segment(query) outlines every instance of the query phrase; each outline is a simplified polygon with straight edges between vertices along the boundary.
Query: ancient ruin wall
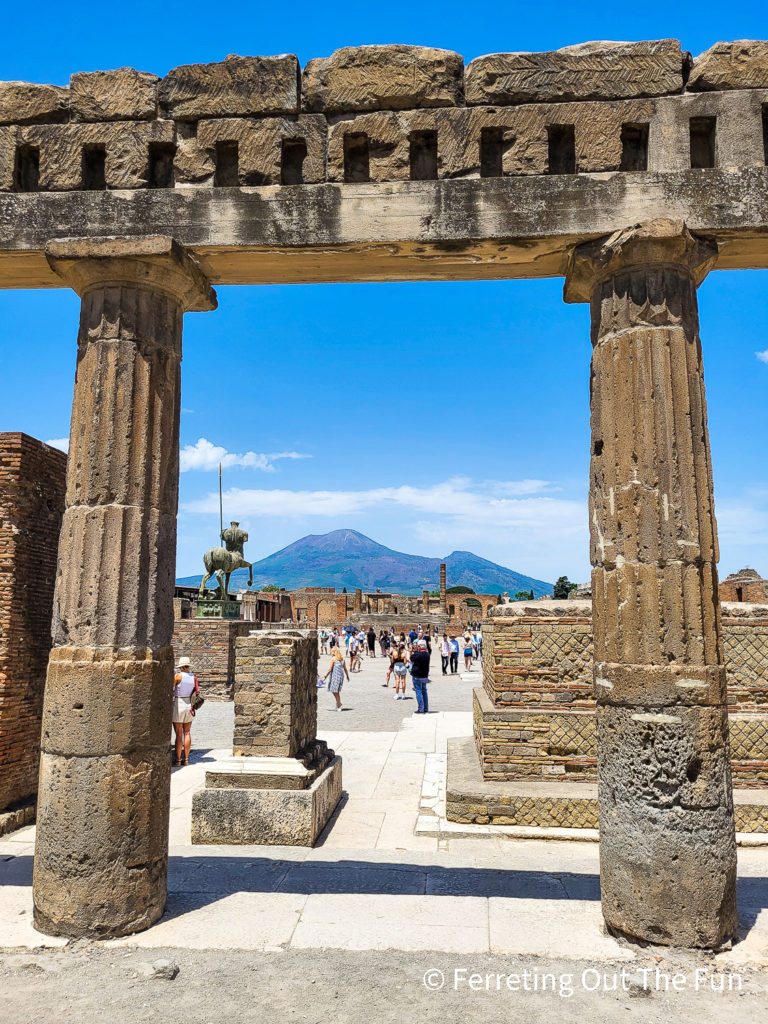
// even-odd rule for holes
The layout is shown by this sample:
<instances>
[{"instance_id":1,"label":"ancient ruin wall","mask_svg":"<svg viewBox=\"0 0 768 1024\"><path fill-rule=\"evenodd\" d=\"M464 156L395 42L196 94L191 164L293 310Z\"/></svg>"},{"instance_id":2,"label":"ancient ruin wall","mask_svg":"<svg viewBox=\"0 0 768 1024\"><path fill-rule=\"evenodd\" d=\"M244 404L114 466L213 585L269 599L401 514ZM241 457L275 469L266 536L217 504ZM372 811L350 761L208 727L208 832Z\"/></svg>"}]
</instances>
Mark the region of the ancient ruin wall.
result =
<instances>
[{"instance_id":1,"label":"ancient ruin wall","mask_svg":"<svg viewBox=\"0 0 768 1024\"><path fill-rule=\"evenodd\" d=\"M595 781L597 753L592 682L593 643L591 618L583 615L539 616L530 615L499 618L484 627L483 689L474 692L474 730L485 778L567 778L573 781ZM768 786L768 607L763 615L741 613L737 605L723 608L723 642L727 676L732 770L734 786Z\"/></svg>"},{"instance_id":2,"label":"ancient ruin wall","mask_svg":"<svg viewBox=\"0 0 768 1024\"><path fill-rule=\"evenodd\" d=\"M692 60L675 39L634 43L592 43L547 53L502 53L479 57L465 66L462 56L449 51L413 46L369 46L345 48L300 68L296 57L229 57L221 63L177 67L163 78L129 68L72 75L69 87L10 82L0 83L0 191L49 192L354 183L597 172L670 171L712 167L745 168L766 165L766 106L768 102L768 42L723 43Z\"/></svg>"},{"instance_id":3,"label":"ancient ruin wall","mask_svg":"<svg viewBox=\"0 0 768 1024\"><path fill-rule=\"evenodd\" d=\"M43 694L48 657L51 646L51 620L59 534L64 506L66 454L22 433L1 433L0 438L0 812L34 796L37 791Z\"/></svg>"}]
</instances>

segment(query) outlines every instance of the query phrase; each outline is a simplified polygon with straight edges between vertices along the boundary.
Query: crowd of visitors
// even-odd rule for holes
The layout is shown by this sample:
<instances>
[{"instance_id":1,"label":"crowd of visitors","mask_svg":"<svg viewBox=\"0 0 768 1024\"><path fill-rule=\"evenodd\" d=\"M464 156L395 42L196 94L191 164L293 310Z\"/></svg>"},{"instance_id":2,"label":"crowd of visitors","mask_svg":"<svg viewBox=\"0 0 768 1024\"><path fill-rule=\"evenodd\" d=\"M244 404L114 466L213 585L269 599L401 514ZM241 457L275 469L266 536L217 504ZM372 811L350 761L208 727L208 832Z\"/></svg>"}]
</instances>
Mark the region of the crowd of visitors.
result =
<instances>
[{"instance_id":1,"label":"crowd of visitors","mask_svg":"<svg viewBox=\"0 0 768 1024\"><path fill-rule=\"evenodd\" d=\"M337 711L342 710L340 693L345 676L349 680L351 673L362 672L362 657L377 658L377 643L380 655L387 663L386 679L381 686L388 687L394 678L394 700L405 700L407 678L409 674L418 706L414 714L427 714L429 709L427 690L433 642L438 646L443 676L457 674L460 654L464 659L464 671L471 672L473 663L482 658L482 636L479 629L467 627L460 633L439 633L436 627L424 629L420 626L407 633L383 629L377 634L373 627L366 629L347 626L344 630L321 628L319 635L320 654L330 654L331 659L326 675L318 679L318 687L324 686L329 677L328 689L335 697Z\"/></svg>"}]
</instances>

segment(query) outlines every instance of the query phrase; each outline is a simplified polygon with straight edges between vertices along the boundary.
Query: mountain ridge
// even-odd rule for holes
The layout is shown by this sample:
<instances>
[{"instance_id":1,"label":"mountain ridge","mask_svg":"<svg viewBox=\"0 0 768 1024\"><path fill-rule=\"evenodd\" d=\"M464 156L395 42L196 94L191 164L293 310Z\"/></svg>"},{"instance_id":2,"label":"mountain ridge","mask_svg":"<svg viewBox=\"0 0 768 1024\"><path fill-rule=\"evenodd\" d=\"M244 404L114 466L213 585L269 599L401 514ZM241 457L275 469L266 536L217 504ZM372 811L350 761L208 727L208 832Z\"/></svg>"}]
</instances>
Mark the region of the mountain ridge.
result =
<instances>
[{"instance_id":1,"label":"mountain ridge","mask_svg":"<svg viewBox=\"0 0 768 1024\"><path fill-rule=\"evenodd\" d=\"M514 571L468 551L456 550L443 558L412 555L389 548L354 530L342 528L325 534L305 536L253 564L253 589L274 583L289 590L313 586L334 586L338 591L344 588L418 595L424 589L437 590L439 583L439 564L446 562L448 586L469 586L477 593L499 593L533 589L535 598L552 593L551 584ZM232 592L247 588L248 571L244 569L231 574L230 587ZM199 586L201 575L177 578L177 586Z\"/></svg>"}]
</instances>

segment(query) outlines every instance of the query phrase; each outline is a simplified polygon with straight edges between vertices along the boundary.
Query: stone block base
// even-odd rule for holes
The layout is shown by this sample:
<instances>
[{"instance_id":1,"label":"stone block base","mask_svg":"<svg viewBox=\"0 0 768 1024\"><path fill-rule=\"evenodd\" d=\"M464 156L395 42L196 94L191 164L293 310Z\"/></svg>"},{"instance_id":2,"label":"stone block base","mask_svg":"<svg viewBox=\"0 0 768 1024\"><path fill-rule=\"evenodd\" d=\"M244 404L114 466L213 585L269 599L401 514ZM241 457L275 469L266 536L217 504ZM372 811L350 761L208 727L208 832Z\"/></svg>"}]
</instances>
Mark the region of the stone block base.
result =
<instances>
[{"instance_id":1,"label":"stone block base","mask_svg":"<svg viewBox=\"0 0 768 1024\"><path fill-rule=\"evenodd\" d=\"M13 808L0 812L0 837L4 835L15 831L35 821L36 811L36 797L30 797Z\"/></svg>"},{"instance_id":2,"label":"stone block base","mask_svg":"<svg viewBox=\"0 0 768 1024\"><path fill-rule=\"evenodd\" d=\"M340 757L334 756L331 762L306 789L249 788L207 788L194 794L192 808L192 844L274 845L313 846L340 801L342 789L342 763ZM247 762L267 759L236 758L243 765L241 772L244 779L254 773L248 772ZM221 774L225 776L232 763L228 760Z\"/></svg>"},{"instance_id":3,"label":"stone block base","mask_svg":"<svg viewBox=\"0 0 768 1024\"><path fill-rule=\"evenodd\" d=\"M300 790L309 789L334 758L334 751L323 741L317 740L299 758L262 756L247 757L237 756L220 761L206 772L206 789L279 789Z\"/></svg>"},{"instance_id":4,"label":"stone block base","mask_svg":"<svg viewBox=\"0 0 768 1024\"><path fill-rule=\"evenodd\" d=\"M448 741L446 816L448 820L462 824L483 824L598 829L597 784L559 780L546 781L521 779L505 780L483 779L480 760L472 738L455 738ZM735 789L734 794L735 825L737 833L768 833L768 792L764 789Z\"/></svg>"}]
</instances>

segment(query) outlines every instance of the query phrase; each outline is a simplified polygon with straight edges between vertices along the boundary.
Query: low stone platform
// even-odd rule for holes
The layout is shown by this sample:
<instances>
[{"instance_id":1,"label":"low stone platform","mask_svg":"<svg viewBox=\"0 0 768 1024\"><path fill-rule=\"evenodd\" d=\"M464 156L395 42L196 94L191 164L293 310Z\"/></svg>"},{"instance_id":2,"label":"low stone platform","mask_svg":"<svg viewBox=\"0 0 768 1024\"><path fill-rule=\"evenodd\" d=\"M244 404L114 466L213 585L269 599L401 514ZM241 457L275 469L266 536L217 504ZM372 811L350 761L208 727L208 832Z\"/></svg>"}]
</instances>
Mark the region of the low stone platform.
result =
<instances>
[{"instance_id":1,"label":"low stone platform","mask_svg":"<svg viewBox=\"0 0 768 1024\"><path fill-rule=\"evenodd\" d=\"M473 737L448 739L447 751L446 818L460 824L519 826L530 826L550 828L598 829L597 784L581 782L512 780L507 782L483 779L478 754ZM763 789L735 789L734 794L736 833L768 833L768 792Z\"/></svg>"},{"instance_id":2,"label":"low stone platform","mask_svg":"<svg viewBox=\"0 0 768 1024\"><path fill-rule=\"evenodd\" d=\"M269 759L236 758L244 765L240 773L231 771L230 762L224 762L222 771L206 772L206 784L210 775L218 778L216 788L207 788L194 794L192 802L191 844L245 844L299 846L312 847L340 801L342 790L342 775L341 758L335 755L330 763L307 788L257 788L251 784L261 766L252 766L255 770L250 772L247 762ZM234 779L234 785L225 786L226 779Z\"/></svg>"},{"instance_id":3,"label":"low stone platform","mask_svg":"<svg viewBox=\"0 0 768 1024\"><path fill-rule=\"evenodd\" d=\"M220 761L205 773L205 783L207 789L268 789L301 790L308 789L332 761L335 755L325 742L317 740L301 757L233 757Z\"/></svg>"}]
</instances>

